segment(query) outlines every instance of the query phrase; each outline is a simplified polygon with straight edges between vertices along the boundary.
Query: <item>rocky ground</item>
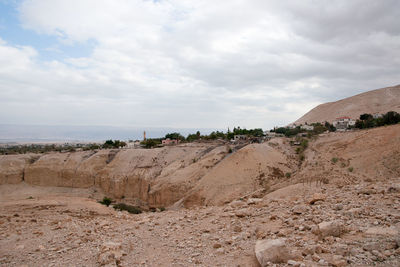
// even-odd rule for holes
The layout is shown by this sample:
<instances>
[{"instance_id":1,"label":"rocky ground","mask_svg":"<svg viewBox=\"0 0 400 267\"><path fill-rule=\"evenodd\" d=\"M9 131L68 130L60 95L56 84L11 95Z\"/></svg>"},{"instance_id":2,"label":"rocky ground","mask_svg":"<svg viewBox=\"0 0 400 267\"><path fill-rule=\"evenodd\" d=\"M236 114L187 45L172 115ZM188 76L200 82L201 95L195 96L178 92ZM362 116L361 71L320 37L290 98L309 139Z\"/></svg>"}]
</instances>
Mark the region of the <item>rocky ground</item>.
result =
<instances>
[{"instance_id":1,"label":"rocky ground","mask_svg":"<svg viewBox=\"0 0 400 267\"><path fill-rule=\"evenodd\" d=\"M260 198L251 198L234 201L224 206L149 212L136 215L117 211L99 204L93 199L70 196L49 196L37 194L32 198L3 201L0 210L0 265L7 266L222 266L258 266L258 260L266 266L284 266L288 265L299 266L400 266L400 180L393 179L385 182L365 182L344 186L333 184L314 185L302 184L291 185Z\"/></svg>"}]
</instances>

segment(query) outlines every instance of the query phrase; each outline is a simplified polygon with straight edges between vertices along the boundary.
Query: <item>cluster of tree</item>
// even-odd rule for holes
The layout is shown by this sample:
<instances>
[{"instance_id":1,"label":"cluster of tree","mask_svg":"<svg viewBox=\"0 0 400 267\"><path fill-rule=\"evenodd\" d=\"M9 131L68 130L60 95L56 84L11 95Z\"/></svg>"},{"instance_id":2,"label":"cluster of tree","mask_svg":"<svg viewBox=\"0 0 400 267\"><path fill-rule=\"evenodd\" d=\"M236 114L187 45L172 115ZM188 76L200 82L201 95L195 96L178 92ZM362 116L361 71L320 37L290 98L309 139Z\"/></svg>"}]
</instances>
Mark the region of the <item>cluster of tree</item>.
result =
<instances>
[{"instance_id":1,"label":"cluster of tree","mask_svg":"<svg viewBox=\"0 0 400 267\"><path fill-rule=\"evenodd\" d=\"M0 154L4 155L19 154L33 153L40 154L38 153L59 152L73 152L79 149L86 150L90 150L99 149L100 147L99 145L95 144L45 144L47 145L41 144L32 144L30 145L9 145L0 147Z\"/></svg>"},{"instance_id":2,"label":"cluster of tree","mask_svg":"<svg viewBox=\"0 0 400 267\"><path fill-rule=\"evenodd\" d=\"M317 123L309 124L313 126L313 130L309 130L303 129L299 126L295 127L296 128L284 127L275 128L270 132L275 132L280 134L284 134L286 137L290 137L295 136L300 133L307 133L308 136L317 135L322 133L326 131L336 131L336 129L333 125L328 122L323 123L325 124Z\"/></svg>"},{"instance_id":3,"label":"cluster of tree","mask_svg":"<svg viewBox=\"0 0 400 267\"><path fill-rule=\"evenodd\" d=\"M123 147L127 145L126 142L118 140L106 140L104 144L103 143L102 148L108 149L111 148L119 148Z\"/></svg>"},{"instance_id":4,"label":"cluster of tree","mask_svg":"<svg viewBox=\"0 0 400 267\"><path fill-rule=\"evenodd\" d=\"M382 116L374 119L373 115L365 113L365 114L360 115L360 118L356 121L355 128L363 129L368 128L377 127L386 125L390 125L400 123L400 114L396 112L392 111L388 112Z\"/></svg>"},{"instance_id":5,"label":"cluster of tree","mask_svg":"<svg viewBox=\"0 0 400 267\"><path fill-rule=\"evenodd\" d=\"M207 135L202 135L198 130L197 132L193 134L189 134L186 138L179 133L175 132L166 134L165 137L166 138L174 139L182 141L191 142L199 140L214 140L218 139L229 140L233 139L235 135L246 135L254 137L261 137L265 134L261 128L253 129L249 129L249 130L245 128L243 129L239 127L234 127L233 131L228 130L225 134L223 131L214 131ZM142 144L146 144L146 142L142 142ZM161 139L160 142L161 144ZM151 142L153 141L148 141Z\"/></svg>"},{"instance_id":6,"label":"cluster of tree","mask_svg":"<svg viewBox=\"0 0 400 267\"><path fill-rule=\"evenodd\" d=\"M245 129L247 128L242 129L239 127L234 127L232 132L228 131L227 135L227 139L234 139L232 138L236 135L245 135L255 137L260 137L264 136L264 133L262 129L261 128L249 129Z\"/></svg>"},{"instance_id":7,"label":"cluster of tree","mask_svg":"<svg viewBox=\"0 0 400 267\"><path fill-rule=\"evenodd\" d=\"M161 145L162 142L162 138L149 138L147 139L142 141L141 144L142 145L146 148L153 148L158 146Z\"/></svg>"},{"instance_id":8,"label":"cluster of tree","mask_svg":"<svg viewBox=\"0 0 400 267\"><path fill-rule=\"evenodd\" d=\"M175 140L179 140L184 141L185 139L185 137L180 134L181 133L175 132L173 133L169 133L165 135L165 139L169 138L170 139Z\"/></svg>"}]
</instances>

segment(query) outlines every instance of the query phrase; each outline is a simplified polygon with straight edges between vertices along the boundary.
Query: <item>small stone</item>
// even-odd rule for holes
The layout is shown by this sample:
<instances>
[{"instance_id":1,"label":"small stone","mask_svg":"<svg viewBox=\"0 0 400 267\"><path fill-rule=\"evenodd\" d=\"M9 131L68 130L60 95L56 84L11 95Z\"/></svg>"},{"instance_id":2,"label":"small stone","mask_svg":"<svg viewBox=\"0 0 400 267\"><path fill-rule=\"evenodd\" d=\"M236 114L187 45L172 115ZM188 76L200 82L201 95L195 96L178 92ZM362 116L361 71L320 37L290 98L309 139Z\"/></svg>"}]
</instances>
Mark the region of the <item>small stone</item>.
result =
<instances>
[{"instance_id":1,"label":"small stone","mask_svg":"<svg viewBox=\"0 0 400 267\"><path fill-rule=\"evenodd\" d=\"M247 205L253 205L261 203L263 200L262 198L249 198L247 201Z\"/></svg>"},{"instance_id":2,"label":"small stone","mask_svg":"<svg viewBox=\"0 0 400 267\"><path fill-rule=\"evenodd\" d=\"M308 211L308 208L304 205L297 205L293 207L292 211L293 213L298 215L301 214L302 214Z\"/></svg>"},{"instance_id":3,"label":"small stone","mask_svg":"<svg viewBox=\"0 0 400 267\"><path fill-rule=\"evenodd\" d=\"M239 225L235 225L233 228L233 231L237 233L237 232L241 232L242 230L242 229Z\"/></svg>"},{"instance_id":4,"label":"small stone","mask_svg":"<svg viewBox=\"0 0 400 267\"><path fill-rule=\"evenodd\" d=\"M213 248L216 248L217 249L222 247L223 246L219 243L215 243L213 246Z\"/></svg>"},{"instance_id":5,"label":"small stone","mask_svg":"<svg viewBox=\"0 0 400 267\"><path fill-rule=\"evenodd\" d=\"M246 209L241 209L237 211L236 210L235 215L240 218L241 218L245 217L250 216L250 212Z\"/></svg>"},{"instance_id":6,"label":"small stone","mask_svg":"<svg viewBox=\"0 0 400 267\"><path fill-rule=\"evenodd\" d=\"M326 197L326 195L321 193L314 193L312 197L311 198L308 203L311 205L315 204L318 201L325 201Z\"/></svg>"}]
</instances>

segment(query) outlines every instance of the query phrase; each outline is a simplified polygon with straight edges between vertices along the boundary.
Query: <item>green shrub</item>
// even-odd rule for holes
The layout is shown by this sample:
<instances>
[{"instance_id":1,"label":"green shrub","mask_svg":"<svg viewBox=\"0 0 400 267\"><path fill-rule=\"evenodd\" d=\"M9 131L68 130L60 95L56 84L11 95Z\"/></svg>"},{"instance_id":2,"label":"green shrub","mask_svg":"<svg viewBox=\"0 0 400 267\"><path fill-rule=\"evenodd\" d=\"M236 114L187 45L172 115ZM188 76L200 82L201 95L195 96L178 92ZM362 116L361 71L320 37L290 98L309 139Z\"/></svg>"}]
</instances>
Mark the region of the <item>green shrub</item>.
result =
<instances>
[{"instance_id":1,"label":"green shrub","mask_svg":"<svg viewBox=\"0 0 400 267\"><path fill-rule=\"evenodd\" d=\"M232 153L233 152L232 148L229 148L228 153Z\"/></svg>"},{"instance_id":2,"label":"green shrub","mask_svg":"<svg viewBox=\"0 0 400 267\"><path fill-rule=\"evenodd\" d=\"M165 211L165 207L161 207L158 209L162 212Z\"/></svg>"},{"instance_id":3,"label":"green shrub","mask_svg":"<svg viewBox=\"0 0 400 267\"><path fill-rule=\"evenodd\" d=\"M128 205L124 203L120 203L113 205L114 210L127 211L130 213L134 214L138 214L142 213L141 209L138 207L130 205Z\"/></svg>"},{"instance_id":4,"label":"green shrub","mask_svg":"<svg viewBox=\"0 0 400 267\"><path fill-rule=\"evenodd\" d=\"M331 162L335 164L336 163L338 162L338 158L334 157L331 159Z\"/></svg>"},{"instance_id":5,"label":"green shrub","mask_svg":"<svg viewBox=\"0 0 400 267\"><path fill-rule=\"evenodd\" d=\"M348 170L349 172L353 172L354 168L353 167L349 167Z\"/></svg>"},{"instance_id":6,"label":"green shrub","mask_svg":"<svg viewBox=\"0 0 400 267\"><path fill-rule=\"evenodd\" d=\"M107 197L104 197L103 200L97 202L99 203L107 206L107 207L112 203L112 199Z\"/></svg>"},{"instance_id":7,"label":"green shrub","mask_svg":"<svg viewBox=\"0 0 400 267\"><path fill-rule=\"evenodd\" d=\"M285 174L286 178L290 178L291 176L291 174L292 173L288 172Z\"/></svg>"}]
</instances>

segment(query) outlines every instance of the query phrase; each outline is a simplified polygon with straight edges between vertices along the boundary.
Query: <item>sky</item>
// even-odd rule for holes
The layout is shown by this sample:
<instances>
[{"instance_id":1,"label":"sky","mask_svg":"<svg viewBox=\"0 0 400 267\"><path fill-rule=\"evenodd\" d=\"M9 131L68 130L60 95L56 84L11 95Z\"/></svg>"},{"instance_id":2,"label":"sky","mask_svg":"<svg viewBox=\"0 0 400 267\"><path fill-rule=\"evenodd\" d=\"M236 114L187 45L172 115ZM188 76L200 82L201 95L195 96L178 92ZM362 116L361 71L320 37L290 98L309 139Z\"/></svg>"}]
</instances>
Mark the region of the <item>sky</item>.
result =
<instances>
[{"instance_id":1,"label":"sky","mask_svg":"<svg viewBox=\"0 0 400 267\"><path fill-rule=\"evenodd\" d=\"M45 125L97 125L143 127L208 128L224 129L235 126L266 129L291 123L318 104L337 100L370 90L400 84L400 0L339 0L335 1L319 0L288 1L250 0L213 1L159 0L0 0L0 124Z\"/></svg>"}]
</instances>

